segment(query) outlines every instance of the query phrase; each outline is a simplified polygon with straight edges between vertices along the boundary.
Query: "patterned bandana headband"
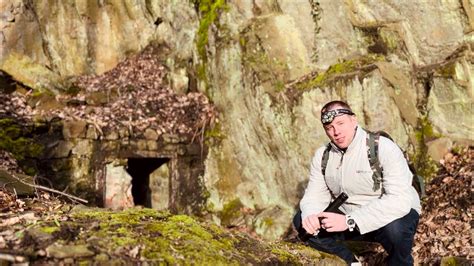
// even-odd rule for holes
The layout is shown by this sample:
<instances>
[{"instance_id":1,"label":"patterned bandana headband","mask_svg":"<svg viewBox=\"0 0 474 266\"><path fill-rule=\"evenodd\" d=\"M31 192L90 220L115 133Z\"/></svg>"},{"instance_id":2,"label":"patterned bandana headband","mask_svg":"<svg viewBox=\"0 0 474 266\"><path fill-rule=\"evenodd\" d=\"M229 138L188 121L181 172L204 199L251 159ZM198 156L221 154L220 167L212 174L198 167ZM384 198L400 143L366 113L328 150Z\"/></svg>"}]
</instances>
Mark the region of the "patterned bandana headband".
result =
<instances>
[{"instance_id":1,"label":"patterned bandana headband","mask_svg":"<svg viewBox=\"0 0 474 266\"><path fill-rule=\"evenodd\" d=\"M327 111L323 113L322 112L321 121L323 124L327 124L331 123L334 119L336 117L344 114L353 115L355 114L351 111L347 109L336 109L334 110Z\"/></svg>"}]
</instances>

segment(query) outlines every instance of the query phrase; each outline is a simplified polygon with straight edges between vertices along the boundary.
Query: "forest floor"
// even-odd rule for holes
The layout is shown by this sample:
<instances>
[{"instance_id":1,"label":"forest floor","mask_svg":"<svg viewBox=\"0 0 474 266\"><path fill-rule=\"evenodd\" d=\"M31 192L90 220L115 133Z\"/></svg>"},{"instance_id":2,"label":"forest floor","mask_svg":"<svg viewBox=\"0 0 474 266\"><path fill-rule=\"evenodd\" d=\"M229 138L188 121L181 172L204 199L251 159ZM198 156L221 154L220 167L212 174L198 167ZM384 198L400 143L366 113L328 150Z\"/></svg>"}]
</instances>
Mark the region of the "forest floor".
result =
<instances>
[{"instance_id":1,"label":"forest floor","mask_svg":"<svg viewBox=\"0 0 474 266\"><path fill-rule=\"evenodd\" d=\"M21 197L4 188L0 188L0 265L22 265L117 264L139 263L150 264L194 264L203 265L219 264L312 265L344 265L342 261L333 256L317 252L291 237L271 243L237 230L227 229L196 217L177 215L145 208L133 208L121 211L114 211L88 207L74 203L69 199L39 190L31 197ZM423 210L418 227L413 250L415 260L418 264L443 265L470 265L473 259L471 232L472 209L471 205L474 147L455 150L445 156L436 177L427 184L427 196L423 201ZM379 247L365 253L365 265L379 265L387 254ZM0 167L14 171L15 165L11 158L4 155L0 159Z\"/></svg>"}]
</instances>

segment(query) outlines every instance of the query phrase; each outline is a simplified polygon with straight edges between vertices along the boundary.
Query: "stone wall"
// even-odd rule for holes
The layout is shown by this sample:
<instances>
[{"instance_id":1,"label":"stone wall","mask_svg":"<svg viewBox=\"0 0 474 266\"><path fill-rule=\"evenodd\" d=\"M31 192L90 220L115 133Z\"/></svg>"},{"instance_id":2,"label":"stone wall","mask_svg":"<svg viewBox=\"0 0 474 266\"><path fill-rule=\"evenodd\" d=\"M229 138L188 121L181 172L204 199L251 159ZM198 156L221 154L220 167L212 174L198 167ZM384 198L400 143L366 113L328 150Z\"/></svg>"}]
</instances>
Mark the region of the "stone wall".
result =
<instances>
[{"instance_id":1,"label":"stone wall","mask_svg":"<svg viewBox=\"0 0 474 266\"><path fill-rule=\"evenodd\" d=\"M104 131L99 133L94 125L81 121L59 121L43 127L44 132L40 135L46 148L45 153L39 164L42 175L49 177L55 188L60 189L66 189L66 192L89 200L91 204L113 208L123 208L134 206L134 198L132 194L132 179L141 177L134 176L135 172L147 171L148 180L138 180L136 184L142 185L151 192L149 203L140 204L159 209L169 209L174 212L199 213L205 206L206 190L198 177L204 174L203 162L206 154L201 143L191 143L186 139L181 140L176 136L165 135L158 138L156 134L152 134L147 129L145 134L139 134L130 137L126 128L110 132ZM142 163L131 165L132 160L138 162L143 159ZM130 169L134 167L150 169ZM140 197L145 195L136 194ZM139 193L148 191L137 191Z\"/></svg>"}]
</instances>

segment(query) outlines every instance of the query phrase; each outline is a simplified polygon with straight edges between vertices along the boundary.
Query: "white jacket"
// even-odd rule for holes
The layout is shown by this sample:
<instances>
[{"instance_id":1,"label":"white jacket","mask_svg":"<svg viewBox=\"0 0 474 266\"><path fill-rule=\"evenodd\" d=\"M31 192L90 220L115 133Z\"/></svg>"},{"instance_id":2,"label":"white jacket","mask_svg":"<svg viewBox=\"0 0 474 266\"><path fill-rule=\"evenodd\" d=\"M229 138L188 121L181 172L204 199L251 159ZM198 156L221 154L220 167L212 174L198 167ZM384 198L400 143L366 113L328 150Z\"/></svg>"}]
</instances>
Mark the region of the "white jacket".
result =
<instances>
[{"instance_id":1,"label":"white jacket","mask_svg":"<svg viewBox=\"0 0 474 266\"><path fill-rule=\"evenodd\" d=\"M326 169L326 178L323 177L321 170L321 161L326 145L319 148L312 159L309 182L300 204L303 219L310 215L319 213L325 209L330 202L331 198L330 190L337 197L342 191L348 195L348 200L340 208L344 213L352 216L356 223L361 235L378 229L397 219L407 215L412 207L421 214L421 206L417 192L412 186L412 176L405 158L399 147L389 139L381 136L379 140L379 158L383 171L383 178L382 185L385 191L381 198L381 190L373 191L374 182L372 178L373 172L369 164L366 140L367 132L358 126L354 139L345 152L333 145L329 153L329 157Z\"/></svg>"}]
</instances>

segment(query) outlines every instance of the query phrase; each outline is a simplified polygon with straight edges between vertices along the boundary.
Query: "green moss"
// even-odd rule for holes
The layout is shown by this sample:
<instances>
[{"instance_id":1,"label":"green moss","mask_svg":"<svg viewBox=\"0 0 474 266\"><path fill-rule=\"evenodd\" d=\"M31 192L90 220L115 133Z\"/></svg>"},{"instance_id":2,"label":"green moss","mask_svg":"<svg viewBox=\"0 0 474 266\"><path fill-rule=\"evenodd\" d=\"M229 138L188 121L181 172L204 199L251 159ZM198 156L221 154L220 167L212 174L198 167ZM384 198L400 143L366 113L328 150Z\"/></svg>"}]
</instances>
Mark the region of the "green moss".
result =
<instances>
[{"instance_id":1,"label":"green moss","mask_svg":"<svg viewBox=\"0 0 474 266\"><path fill-rule=\"evenodd\" d=\"M35 88L31 94L30 96L33 98L46 97L54 97L55 95L51 90L44 88Z\"/></svg>"},{"instance_id":2,"label":"green moss","mask_svg":"<svg viewBox=\"0 0 474 266\"><path fill-rule=\"evenodd\" d=\"M443 263L440 265L447 266L456 266L457 264L456 259L453 257L449 257L447 258L443 258Z\"/></svg>"},{"instance_id":3,"label":"green moss","mask_svg":"<svg viewBox=\"0 0 474 266\"><path fill-rule=\"evenodd\" d=\"M223 133L222 133L220 124L219 124L215 126L214 127L209 129L205 131L205 137L208 138L216 138L223 139L224 137Z\"/></svg>"},{"instance_id":4,"label":"green moss","mask_svg":"<svg viewBox=\"0 0 474 266\"><path fill-rule=\"evenodd\" d=\"M78 265L80 266L84 266L93 265L90 261L83 260L85 261L79 261Z\"/></svg>"},{"instance_id":5,"label":"green moss","mask_svg":"<svg viewBox=\"0 0 474 266\"><path fill-rule=\"evenodd\" d=\"M206 82L206 88L207 86L207 78L206 67L208 59L207 56L207 46L209 39L209 29L212 24L217 24L218 20L219 13L224 10L227 10L228 8L224 0L192 0L191 2L196 6L198 10L201 17L197 34L196 41L197 50L202 63L199 65L197 67L198 78Z\"/></svg>"},{"instance_id":6,"label":"green moss","mask_svg":"<svg viewBox=\"0 0 474 266\"><path fill-rule=\"evenodd\" d=\"M40 155L43 150L43 146L38 144L31 138L27 137L29 133L30 129L21 126L16 122L11 119L0 119L0 149L7 151L13 154L17 160L22 160L28 157L35 157Z\"/></svg>"},{"instance_id":7,"label":"green moss","mask_svg":"<svg viewBox=\"0 0 474 266\"><path fill-rule=\"evenodd\" d=\"M199 13L201 14L201 18L197 36L197 47L200 58L207 62L206 47L208 40L208 33L209 27L217 21L219 11L227 9L225 2L225 0L195 0L194 3L198 5Z\"/></svg>"},{"instance_id":8,"label":"green moss","mask_svg":"<svg viewBox=\"0 0 474 266\"><path fill-rule=\"evenodd\" d=\"M385 60L385 57L380 55L370 54L369 55L351 60L346 60L335 64L330 66L326 72L320 73L311 79L300 83L296 84L296 88L301 90L305 90L317 88L326 85L329 81L334 79L339 75L352 72L357 71L367 65L372 64L376 62Z\"/></svg>"},{"instance_id":9,"label":"green moss","mask_svg":"<svg viewBox=\"0 0 474 266\"><path fill-rule=\"evenodd\" d=\"M116 249L120 247L130 247L140 245L143 247L140 256L146 259L157 260L167 264L185 264L190 261L200 264L228 264L229 260L224 254L234 246L231 240L218 237L222 232L213 227L205 227L191 217L184 215L177 215L173 216L167 212L160 212L150 209L137 209L133 208L121 212L117 212L94 210L82 211L74 213L73 217L78 220L85 220L96 219L101 221L98 231L93 233L98 238L109 239L106 244L112 249ZM144 231L148 235L141 235Z\"/></svg>"},{"instance_id":10,"label":"green moss","mask_svg":"<svg viewBox=\"0 0 474 266\"><path fill-rule=\"evenodd\" d=\"M51 234L55 232L59 231L60 228L56 226L44 226L46 227L41 227L39 228L41 232L42 232L46 233Z\"/></svg>"},{"instance_id":11,"label":"green moss","mask_svg":"<svg viewBox=\"0 0 474 266\"><path fill-rule=\"evenodd\" d=\"M380 37L383 42L390 53L391 52L395 51L398 48L399 44L401 41L399 36L397 32L391 30L385 29L380 29L379 32Z\"/></svg>"},{"instance_id":12,"label":"green moss","mask_svg":"<svg viewBox=\"0 0 474 266\"><path fill-rule=\"evenodd\" d=\"M284 91L285 90L285 86L284 82L283 82L279 80L277 80L275 84L275 90L278 92Z\"/></svg>"},{"instance_id":13,"label":"green moss","mask_svg":"<svg viewBox=\"0 0 474 266\"><path fill-rule=\"evenodd\" d=\"M33 176L37 174L38 172L38 170L34 167L22 167L22 169L26 175Z\"/></svg>"},{"instance_id":14,"label":"green moss","mask_svg":"<svg viewBox=\"0 0 474 266\"><path fill-rule=\"evenodd\" d=\"M197 75L198 79L202 80L207 82L207 77L206 64L202 64L204 63L197 65Z\"/></svg>"},{"instance_id":15,"label":"green moss","mask_svg":"<svg viewBox=\"0 0 474 266\"><path fill-rule=\"evenodd\" d=\"M239 39L239 43L241 47L245 47L247 43L246 39L244 37L240 37Z\"/></svg>"},{"instance_id":16,"label":"green moss","mask_svg":"<svg viewBox=\"0 0 474 266\"><path fill-rule=\"evenodd\" d=\"M294 263L298 261L298 259L292 254L285 250L274 248L271 251L271 253L277 255L280 261L286 263Z\"/></svg>"},{"instance_id":17,"label":"green moss","mask_svg":"<svg viewBox=\"0 0 474 266\"><path fill-rule=\"evenodd\" d=\"M273 225L274 225L274 221L271 217L267 217L263 219L263 224L268 227L269 227Z\"/></svg>"},{"instance_id":18,"label":"green moss","mask_svg":"<svg viewBox=\"0 0 474 266\"><path fill-rule=\"evenodd\" d=\"M308 246L293 243L283 242L275 242L270 245L271 249L271 253L275 255L280 263L276 264L293 265L334 265L345 265L345 263L337 256L321 252L318 251Z\"/></svg>"},{"instance_id":19,"label":"green moss","mask_svg":"<svg viewBox=\"0 0 474 266\"><path fill-rule=\"evenodd\" d=\"M200 225L197 221L190 217L185 215L176 215L161 223L157 223L149 224L145 229L153 233L158 233L167 239L160 238L146 241L146 246L143 254L148 258L163 257L155 251L160 249L161 254L165 250L168 255L164 257L168 263L176 263L173 253L178 252L186 257L188 262L190 260L201 263L216 262L224 263L226 260L223 255L225 251L232 248L232 241L223 241L215 238L214 232ZM174 241L179 241L179 245Z\"/></svg>"},{"instance_id":20,"label":"green moss","mask_svg":"<svg viewBox=\"0 0 474 266\"><path fill-rule=\"evenodd\" d=\"M418 175L423 176L425 182L429 182L436 174L438 170L438 166L428 154L428 148L426 144L429 141L442 136L434 132L432 125L426 116L419 119L418 128L415 133L416 140L417 144L416 150L412 157L415 168Z\"/></svg>"},{"instance_id":21,"label":"green moss","mask_svg":"<svg viewBox=\"0 0 474 266\"><path fill-rule=\"evenodd\" d=\"M137 244L138 240L135 238L131 236L115 236L111 237L111 245L115 247L120 247L133 246Z\"/></svg>"},{"instance_id":22,"label":"green moss","mask_svg":"<svg viewBox=\"0 0 474 266\"><path fill-rule=\"evenodd\" d=\"M447 64L437 69L436 69L435 73L442 77L447 78L453 78L456 74L456 62L451 62Z\"/></svg>"},{"instance_id":23,"label":"green moss","mask_svg":"<svg viewBox=\"0 0 474 266\"><path fill-rule=\"evenodd\" d=\"M49 228L39 224L32 225L32 229L43 227L46 232L54 232L55 236L72 245L86 245L92 247L97 255L88 259L81 258L81 262L94 264L98 261L107 261L119 264L136 264L140 258L140 263L158 265L242 265L279 264L300 265L315 264L322 258L330 258L331 255L322 254L306 246L283 242L269 244L250 237L240 232L226 230L213 224L185 215L172 215L168 212L163 212L150 209L133 208L122 211L113 211L96 208L72 209L68 219L61 222L61 230L48 224ZM240 209L240 202L235 200L226 204L226 208L230 210ZM325 262L337 265L340 260L332 259ZM131 256L133 249L138 250L138 254Z\"/></svg>"},{"instance_id":24,"label":"green moss","mask_svg":"<svg viewBox=\"0 0 474 266\"><path fill-rule=\"evenodd\" d=\"M463 153L463 149L466 147L455 144L452 148L452 153L457 154L458 154L458 155Z\"/></svg>"},{"instance_id":25,"label":"green moss","mask_svg":"<svg viewBox=\"0 0 474 266\"><path fill-rule=\"evenodd\" d=\"M207 145L219 144L222 140L226 137L222 130L222 126L221 123L217 123L211 128L206 129L205 134L205 141Z\"/></svg>"},{"instance_id":26,"label":"green moss","mask_svg":"<svg viewBox=\"0 0 474 266\"><path fill-rule=\"evenodd\" d=\"M220 213L221 223L224 225L230 225L232 221L233 220L241 216L242 214L240 209L244 206L241 201L237 198L229 202L224 205L222 210Z\"/></svg>"},{"instance_id":27,"label":"green moss","mask_svg":"<svg viewBox=\"0 0 474 266\"><path fill-rule=\"evenodd\" d=\"M143 219L157 219L164 218L170 215L168 212L157 212L156 210L145 208L142 209L138 208L132 208L120 212L116 212L106 211L98 209L87 210L74 213L73 217L78 218L83 218L96 219L106 221L111 224L121 224L125 223L132 224L137 224Z\"/></svg>"}]
</instances>

